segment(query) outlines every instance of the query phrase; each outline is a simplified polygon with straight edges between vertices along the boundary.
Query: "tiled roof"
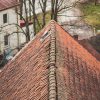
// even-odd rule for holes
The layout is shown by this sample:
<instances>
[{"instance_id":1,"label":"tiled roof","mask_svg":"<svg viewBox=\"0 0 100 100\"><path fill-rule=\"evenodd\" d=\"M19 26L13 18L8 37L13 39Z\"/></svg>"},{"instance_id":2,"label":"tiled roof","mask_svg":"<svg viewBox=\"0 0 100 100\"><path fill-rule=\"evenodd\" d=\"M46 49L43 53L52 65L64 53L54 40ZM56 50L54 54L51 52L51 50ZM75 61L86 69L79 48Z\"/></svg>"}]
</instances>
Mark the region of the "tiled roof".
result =
<instances>
[{"instance_id":1,"label":"tiled roof","mask_svg":"<svg viewBox=\"0 0 100 100\"><path fill-rule=\"evenodd\" d=\"M100 53L94 49L95 48L91 45L89 40L84 40L86 39L82 40L78 40L79 43L90 52L93 56L97 58L97 60L99 60L100 62Z\"/></svg>"},{"instance_id":2,"label":"tiled roof","mask_svg":"<svg viewBox=\"0 0 100 100\"><path fill-rule=\"evenodd\" d=\"M14 59L7 64L2 70L0 73L0 100L100 100L100 62L93 56L83 47L67 33L55 22L51 20L51 23L47 26L30 42L20 51L18 55L16 55Z\"/></svg>"},{"instance_id":3,"label":"tiled roof","mask_svg":"<svg viewBox=\"0 0 100 100\"><path fill-rule=\"evenodd\" d=\"M0 11L13 7L17 6L19 4L18 1L19 0L0 0Z\"/></svg>"}]
</instances>

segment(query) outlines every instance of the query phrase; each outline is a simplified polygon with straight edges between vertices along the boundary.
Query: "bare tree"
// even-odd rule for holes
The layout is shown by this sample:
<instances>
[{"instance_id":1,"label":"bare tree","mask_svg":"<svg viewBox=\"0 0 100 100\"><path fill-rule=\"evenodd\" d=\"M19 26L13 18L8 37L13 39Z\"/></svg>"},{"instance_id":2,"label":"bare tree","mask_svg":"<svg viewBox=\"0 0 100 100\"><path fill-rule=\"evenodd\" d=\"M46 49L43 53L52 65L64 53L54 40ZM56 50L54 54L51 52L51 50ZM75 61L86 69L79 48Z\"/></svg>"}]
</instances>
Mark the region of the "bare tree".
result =
<instances>
[{"instance_id":1,"label":"bare tree","mask_svg":"<svg viewBox=\"0 0 100 100\"><path fill-rule=\"evenodd\" d=\"M53 20L57 21L57 17L58 9L58 0L51 0L51 19L55 19Z\"/></svg>"},{"instance_id":2,"label":"bare tree","mask_svg":"<svg viewBox=\"0 0 100 100\"><path fill-rule=\"evenodd\" d=\"M26 3L28 1L24 0L19 0L21 1L20 4L21 2L20 6L21 10L20 8L20 13L17 14L21 15L21 20L22 18L25 22L26 30L27 30L26 32L28 41L27 39L28 42L30 40L29 27L29 22L32 21L33 23L33 28L35 36L37 32L37 28L38 26L40 30L42 28L44 27L46 23L46 20L47 6L48 8L47 4L48 0L38 0L38 2L40 6L39 10L40 8L42 12L40 13L42 18L41 23L40 23L38 18L38 14L36 14L36 10L35 6L36 8L36 2L37 4L36 0L28 0L29 4L29 17L28 15ZM60 12L64 10L68 10L75 6L78 2L79 1L81 0L78 0L74 3L70 5L66 5L65 0L51 0L51 10L50 8L51 15L51 19L55 20L56 21L57 21L59 13ZM22 15L23 11L23 5L24 7L26 17L24 19L23 13Z\"/></svg>"},{"instance_id":3,"label":"bare tree","mask_svg":"<svg viewBox=\"0 0 100 100\"><path fill-rule=\"evenodd\" d=\"M46 23L46 10L47 4L47 0L39 0L39 3L43 14L42 19L42 29Z\"/></svg>"}]
</instances>

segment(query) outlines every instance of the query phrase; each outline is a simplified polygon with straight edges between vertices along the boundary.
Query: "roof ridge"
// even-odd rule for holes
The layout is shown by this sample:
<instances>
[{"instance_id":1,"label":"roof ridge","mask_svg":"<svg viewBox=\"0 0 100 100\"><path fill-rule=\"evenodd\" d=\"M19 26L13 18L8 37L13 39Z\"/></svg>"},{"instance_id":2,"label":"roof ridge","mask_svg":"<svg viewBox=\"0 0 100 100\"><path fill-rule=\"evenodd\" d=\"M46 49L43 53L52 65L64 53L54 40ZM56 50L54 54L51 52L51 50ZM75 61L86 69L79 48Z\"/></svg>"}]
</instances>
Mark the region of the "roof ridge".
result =
<instances>
[{"instance_id":1,"label":"roof ridge","mask_svg":"<svg viewBox=\"0 0 100 100\"><path fill-rule=\"evenodd\" d=\"M57 89L56 82L56 35L55 37L56 33L55 26L55 21L52 20L51 23L51 33L50 46L50 59L49 72L49 100L56 100L57 96L56 98L57 94L56 91L57 91L56 87Z\"/></svg>"}]
</instances>

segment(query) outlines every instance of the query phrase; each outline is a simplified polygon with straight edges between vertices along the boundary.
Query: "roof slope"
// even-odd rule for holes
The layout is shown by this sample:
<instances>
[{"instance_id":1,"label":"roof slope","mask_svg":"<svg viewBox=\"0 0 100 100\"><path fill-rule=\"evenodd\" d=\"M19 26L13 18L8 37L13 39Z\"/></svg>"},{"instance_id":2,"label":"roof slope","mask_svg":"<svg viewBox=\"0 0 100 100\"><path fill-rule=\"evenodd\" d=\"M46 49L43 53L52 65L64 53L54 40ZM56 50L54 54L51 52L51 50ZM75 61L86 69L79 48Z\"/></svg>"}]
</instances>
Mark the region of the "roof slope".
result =
<instances>
[{"instance_id":1,"label":"roof slope","mask_svg":"<svg viewBox=\"0 0 100 100\"><path fill-rule=\"evenodd\" d=\"M25 100L31 99L34 100L47 100L47 98L48 90L47 92L48 86L48 81L47 76L48 78L48 72L47 68L49 63L49 56L48 58L49 52L49 48L50 40L49 36L43 43L40 41L40 39L43 33L47 30L48 30L49 26L45 28L47 29L45 30L44 28L43 32L40 32L36 38L30 43L29 43L27 47L18 54L19 55L12 60L14 61L9 62L4 68L2 72L0 74L0 100L14 100L12 99Z\"/></svg>"},{"instance_id":2,"label":"roof slope","mask_svg":"<svg viewBox=\"0 0 100 100\"><path fill-rule=\"evenodd\" d=\"M100 62L95 58L84 48L77 42L67 33L55 22L51 20L51 23L46 27L37 35L35 39L30 42L18 55L3 68L0 74L0 99L3 100L7 100L7 99L11 100L15 99L22 100L26 99L33 100L85 100L100 100Z\"/></svg>"},{"instance_id":3,"label":"roof slope","mask_svg":"<svg viewBox=\"0 0 100 100\"><path fill-rule=\"evenodd\" d=\"M82 40L77 41L85 48L95 57L98 58L96 59L100 61L100 53L99 52L95 50L95 48L91 45L89 40L84 40L86 39Z\"/></svg>"},{"instance_id":4,"label":"roof slope","mask_svg":"<svg viewBox=\"0 0 100 100\"><path fill-rule=\"evenodd\" d=\"M18 5L18 0L0 0L0 11L13 7L17 5Z\"/></svg>"},{"instance_id":5,"label":"roof slope","mask_svg":"<svg viewBox=\"0 0 100 100\"><path fill-rule=\"evenodd\" d=\"M72 38L69 34L65 34L67 33L58 25L56 25L56 30L61 30L57 32L57 38L56 43L57 51L56 58L57 74L56 72L58 87L58 96L59 100L99 100L100 98L100 62L95 59L91 54L73 39Z\"/></svg>"}]
</instances>

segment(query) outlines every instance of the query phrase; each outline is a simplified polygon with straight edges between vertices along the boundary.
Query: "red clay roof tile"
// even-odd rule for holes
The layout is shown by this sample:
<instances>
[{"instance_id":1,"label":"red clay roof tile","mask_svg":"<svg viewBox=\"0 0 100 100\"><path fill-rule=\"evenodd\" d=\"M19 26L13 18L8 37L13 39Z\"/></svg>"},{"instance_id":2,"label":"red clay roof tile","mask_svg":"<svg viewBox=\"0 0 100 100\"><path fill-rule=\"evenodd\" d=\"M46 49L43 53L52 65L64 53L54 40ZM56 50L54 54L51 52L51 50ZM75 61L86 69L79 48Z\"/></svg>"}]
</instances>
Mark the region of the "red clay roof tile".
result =
<instances>
[{"instance_id":1,"label":"red clay roof tile","mask_svg":"<svg viewBox=\"0 0 100 100\"><path fill-rule=\"evenodd\" d=\"M13 7L17 6L19 4L18 1L19 0L0 0L0 11Z\"/></svg>"},{"instance_id":2,"label":"red clay roof tile","mask_svg":"<svg viewBox=\"0 0 100 100\"><path fill-rule=\"evenodd\" d=\"M34 40L29 43L18 55L3 68L0 74L0 99L3 100L11 100L16 99L21 100L25 99L34 100L51 100L50 98L55 95L51 93L57 92L56 93L56 98L53 100L100 100L100 62L94 57L84 48L67 33L55 22L53 20L53 24L52 22L37 35ZM50 29L50 35L43 40L45 41L40 41L40 40L42 36L47 30L49 31ZM57 91L50 92L50 89L55 89L52 85L49 81L56 82L55 86ZM56 57L56 61L52 64L50 64L51 59L50 54L52 57L52 55ZM53 48L52 50L56 49L56 55L54 51L50 51L52 47L56 46L56 48L55 49ZM56 35L57 36L51 38L51 36L55 31ZM55 45L53 44L51 43L55 43ZM55 79L53 75L55 75ZM52 28L53 25L53 30Z\"/></svg>"}]
</instances>

